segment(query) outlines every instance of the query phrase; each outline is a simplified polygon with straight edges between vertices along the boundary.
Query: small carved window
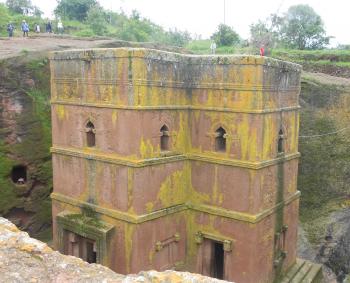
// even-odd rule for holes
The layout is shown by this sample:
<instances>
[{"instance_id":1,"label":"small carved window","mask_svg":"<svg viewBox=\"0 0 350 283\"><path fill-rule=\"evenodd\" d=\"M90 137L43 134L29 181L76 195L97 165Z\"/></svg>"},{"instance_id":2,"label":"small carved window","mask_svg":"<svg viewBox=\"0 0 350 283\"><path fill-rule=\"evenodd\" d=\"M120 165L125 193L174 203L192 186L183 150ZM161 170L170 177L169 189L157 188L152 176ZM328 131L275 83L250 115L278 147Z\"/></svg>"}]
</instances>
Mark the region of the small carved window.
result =
<instances>
[{"instance_id":1,"label":"small carved window","mask_svg":"<svg viewBox=\"0 0 350 283\"><path fill-rule=\"evenodd\" d=\"M280 129L278 137L278 153L283 153L284 151L284 134L282 129Z\"/></svg>"},{"instance_id":2,"label":"small carved window","mask_svg":"<svg viewBox=\"0 0 350 283\"><path fill-rule=\"evenodd\" d=\"M165 125L163 125L160 130L160 147L161 151L168 151L169 149L169 141L170 139L169 134L169 130L167 126Z\"/></svg>"},{"instance_id":3,"label":"small carved window","mask_svg":"<svg viewBox=\"0 0 350 283\"><path fill-rule=\"evenodd\" d=\"M96 131L94 125L91 121L89 121L86 126L86 143L88 147L94 147L96 143L95 136Z\"/></svg>"},{"instance_id":4,"label":"small carved window","mask_svg":"<svg viewBox=\"0 0 350 283\"><path fill-rule=\"evenodd\" d=\"M12 181L16 184L21 185L25 184L27 180L27 167L23 165L18 165L13 167L11 173L11 177Z\"/></svg>"},{"instance_id":5,"label":"small carved window","mask_svg":"<svg viewBox=\"0 0 350 283\"><path fill-rule=\"evenodd\" d=\"M221 127L217 129L215 133L215 150L219 152L225 152L226 150L226 131Z\"/></svg>"}]
</instances>

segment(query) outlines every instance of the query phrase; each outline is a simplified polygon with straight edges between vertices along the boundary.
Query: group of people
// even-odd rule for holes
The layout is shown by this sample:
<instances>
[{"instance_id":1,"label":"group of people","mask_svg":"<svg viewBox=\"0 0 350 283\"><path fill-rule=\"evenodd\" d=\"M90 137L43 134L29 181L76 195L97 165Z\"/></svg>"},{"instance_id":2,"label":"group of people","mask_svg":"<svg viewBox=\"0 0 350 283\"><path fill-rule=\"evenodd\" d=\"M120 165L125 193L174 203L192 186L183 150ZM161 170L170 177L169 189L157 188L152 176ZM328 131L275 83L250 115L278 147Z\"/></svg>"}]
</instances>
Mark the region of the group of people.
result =
<instances>
[{"instance_id":1,"label":"group of people","mask_svg":"<svg viewBox=\"0 0 350 283\"><path fill-rule=\"evenodd\" d=\"M28 37L29 32L30 30L29 25L24 19L21 24L21 30L23 33L23 37ZM9 37L13 37L15 28L14 24L11 22L10 21L7 25L7 29L8 35ZM57 23L57 31L59 34L63 34L63 29L64 31L63 24L60 19ZM48 21L46 24L46 32L48 33L52 33L53 31L53 26L51 21ZM36 23L34 26L34 32L38 33L42 32L41 31L40 25Z\"/></svg>"}]
</instances>

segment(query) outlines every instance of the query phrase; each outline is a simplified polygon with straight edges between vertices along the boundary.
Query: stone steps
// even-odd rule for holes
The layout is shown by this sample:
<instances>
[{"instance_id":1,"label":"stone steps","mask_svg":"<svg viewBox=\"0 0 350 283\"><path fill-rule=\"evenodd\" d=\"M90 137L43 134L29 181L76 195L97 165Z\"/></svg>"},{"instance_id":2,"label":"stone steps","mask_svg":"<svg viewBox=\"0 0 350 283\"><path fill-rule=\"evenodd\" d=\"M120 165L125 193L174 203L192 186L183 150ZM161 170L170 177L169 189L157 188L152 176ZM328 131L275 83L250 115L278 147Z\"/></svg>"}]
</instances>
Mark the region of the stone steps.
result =
<instances>
[{"instance_id":1,"label":"stone steps","mask_svg":"<svg viewBox=\"0 0 350 283\"><path fill-rule=\"evenodd\" d=\"M322 273L322 266L319 264L312 263L312 262L300 259L297 259L297 260L294 266L289 270L280 283L321 283L323 278Z\"/></svg>"}]
</instances>

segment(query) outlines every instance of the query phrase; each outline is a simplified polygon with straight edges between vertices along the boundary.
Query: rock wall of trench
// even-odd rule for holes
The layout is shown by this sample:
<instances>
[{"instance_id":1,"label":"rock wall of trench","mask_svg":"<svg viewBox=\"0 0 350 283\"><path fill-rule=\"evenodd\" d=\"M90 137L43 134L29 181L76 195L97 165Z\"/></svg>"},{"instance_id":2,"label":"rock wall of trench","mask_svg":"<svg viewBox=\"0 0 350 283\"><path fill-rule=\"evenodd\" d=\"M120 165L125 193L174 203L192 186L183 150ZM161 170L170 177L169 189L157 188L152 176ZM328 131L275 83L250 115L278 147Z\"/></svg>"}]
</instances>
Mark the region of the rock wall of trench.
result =
<instances>
[{"instance_id":1,"label":"rock wall of trench","mask_svg":"<svg viewBox=\"0 0 350 283\"><path fill-rule=\"evenodd\" d=\"M25 56L0 62L0 214L10 219L22 229L28 231L31 235L46 238L50 238L51 214L51 202L49 196L52 189L51 157L49 150L51 143L51 134L49 100L49 73L47 59L35 59Z\"/></svg>"},{"instance_id":2,"label":"rock wall of trench","mask_svg":"<svg viewBox=\"0 0 350 283\"><path fill-rule=\"evenodd\" d=\"M327 282L347 282L346 278L350 272L350 207L350 132L348 128L350 116L350 87L339 84L332 84L319 80L314 80L304 77L301 90L300 103L302 107L301 111L299 149L301 153L301 158L299 164L298 188L301 192L299 242L299 256L323 264Z\"/></svg>"}]
</instances>

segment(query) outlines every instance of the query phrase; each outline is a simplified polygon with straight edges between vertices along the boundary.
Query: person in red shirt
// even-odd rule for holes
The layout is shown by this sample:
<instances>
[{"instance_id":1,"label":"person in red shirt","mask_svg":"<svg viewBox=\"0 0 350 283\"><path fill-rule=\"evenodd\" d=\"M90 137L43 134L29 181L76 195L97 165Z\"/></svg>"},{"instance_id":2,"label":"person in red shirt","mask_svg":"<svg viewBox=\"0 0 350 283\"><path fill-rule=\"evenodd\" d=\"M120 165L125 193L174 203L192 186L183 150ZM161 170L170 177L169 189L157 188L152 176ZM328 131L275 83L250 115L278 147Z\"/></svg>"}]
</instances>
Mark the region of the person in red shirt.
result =
<instances>
[{"instance_id":1,"label":"person in red shirt","mask_svg":"<svg viewBox=\"0 0 350 283\"><path fill-rule=\"evenodd\" d=\"M264 56L265 51L264 46L261 46L260 51L260 56Z\"/></svg>"}]
</instances>

